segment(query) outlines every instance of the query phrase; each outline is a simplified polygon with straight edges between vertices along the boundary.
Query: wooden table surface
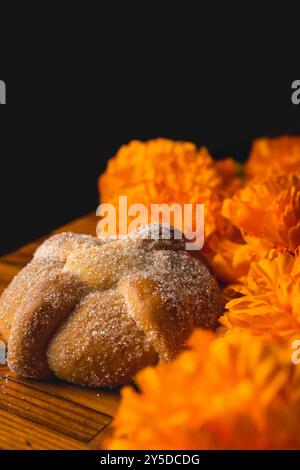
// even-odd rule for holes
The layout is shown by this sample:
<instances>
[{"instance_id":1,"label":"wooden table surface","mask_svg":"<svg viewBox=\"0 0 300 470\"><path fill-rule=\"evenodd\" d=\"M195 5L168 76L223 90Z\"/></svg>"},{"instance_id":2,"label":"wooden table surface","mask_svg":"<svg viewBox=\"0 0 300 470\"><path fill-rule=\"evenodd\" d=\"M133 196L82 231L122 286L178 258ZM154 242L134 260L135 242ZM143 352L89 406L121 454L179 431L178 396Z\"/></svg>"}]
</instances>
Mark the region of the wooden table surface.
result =
<instances>
[{"instance_id":1,"label":"wooden table surface","mask_svg":"<svg viewBox=\"0 0 300 470\"><path fill-rule=\"evenodd\" d=\"M104 389L91 390L79 387L54 379L44 382L25 379L18 377L11 373L7 367L0 365L0 449L36 450L53 449L65 450L72 449L80 450L99 449L104 441L111 433L111 424L119 403L119 394L115 391ZM0 257L0 293L22 267L29 262L36 248L45 239L40 239L21 248L10 254ZM54 232L70 231L95 235L96 219L95 215L88 215L56 230Z\"/></svg>"}]
</instances>

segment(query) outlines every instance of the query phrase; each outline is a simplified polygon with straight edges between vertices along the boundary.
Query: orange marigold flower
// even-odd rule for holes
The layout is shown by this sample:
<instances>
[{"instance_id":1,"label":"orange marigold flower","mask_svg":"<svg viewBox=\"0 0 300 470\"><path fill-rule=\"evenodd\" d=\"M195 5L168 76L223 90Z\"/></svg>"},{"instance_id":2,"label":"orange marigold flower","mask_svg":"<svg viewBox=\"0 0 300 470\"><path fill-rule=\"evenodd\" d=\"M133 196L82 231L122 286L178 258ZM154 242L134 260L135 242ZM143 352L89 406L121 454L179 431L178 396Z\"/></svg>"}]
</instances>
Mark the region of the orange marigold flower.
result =
<instances>
[{"instance_id":1,"label":"orange marigold flower","mask_svg":"<svg viewBox=\"0 0 300 470\"><path fill-rule=\"evenodd\" d=\"M285 173L300 172L300 136L283 136L275 138L261 138L254 141L248 161L245 168L247 174L252 177L264 178Z\"/></svg>"},{"instance_id":2,"label":"orange marigold flower","mask_svg":"<svg viewBox=\"0 0 300 470\"><path fill-rule=\"evenodd\" d=\"M224 201L222 214L226 217L245 234L259 238L264 243L278 250L287 250L294 251L300 244L300 174L288 174L278 176L274 179L260 182L258 181L251 182L242 189L238 190L232 198Z\"/></svg>"},{"instance_id":3,"label":"orange marigold flower","mask_svg":"<svg viewBox=\"0 0 300 470\"><path fill-rule=\"evenodd\" d=\"M127 145L122 146L114 158L109 161L106 172L100 177L99 186L102 202L109 202L118 207L118 195L127 195L129 204L142 203L148 206L154 203L179 204L200 203L205 204L205 235L209 236L216 231L228 230L229 221L222 217L221 210L224 187L236 186L236 165L232 159L225 160L217 166L205 148L198 150L194 144L187 142L178 142L165 139L155 139L147 142L133 141Z\"/></svg>"},{"instance_id":4,"label":"orange marigold flower","mask_svg":"<svg viewBox=\"0 0 300 470\"><path fill-rule=\"evenodd\" d=\"M199 160L196 147L193 143L187 142L176 141L160 138L143 142L134 140L127 145L123 145L118 151L115 157L109 160L106 171L99 179L101 197L105 202L116 195L120 194L120 190L147 182L154 181L159 184L165 184L171 187L174 183L176 188L181 188L174 176L179 176L185 185L186 189L190 189L190 179L192 175L181 174L186 165L195 165L194 170L206 170L206 178L210 188L219 185L218 176L214 170L211 159L208 152L202 154ZM198 174L195 179L202 177Z\"/></svg>"},{"instance_id":5,"label":"orange marigold flower","mask_svg":"<svg viewBox=\"0 0 300 470\"><path fill-rule=\"evenodd\" d=\"M208 256L211 265L219 278L228 282L241 282L243 277L247 275L251 262L265 258L271 250L294 252L300 246L300 174L279 175L273 179L265 181L252 180L234 194L231 198L224 201L222 213L237 229L236 234L231 230L231 235L218 238L214 246L210 240L212 251Z\"/></svg>"},{"instance_id":6,"label":"orange marigold flower","mask_svg":"<svg viewBox=\"0 0 300 470\"><path fill-rule=\"evenodd\" d=\"M227 312L221 319L221 323L231 330L235 329L244 330L255 336L260 336L267 341L275 340L288 341L295 339L300 339L300 255L295 257L289 254L280 253L272 259L263 259L258 262L253 262L243 285L236 286L235 289L241 296L230 301L226 306Z\"/></svg>"},{"instance_id":7,"label":"orange marigold flower","mask_svg":"<svg viewBox=\"0 0 300 470\"><path fill-rule=\"evenodd\" d=\"M299 424L300 414L300 368L291 363L290 355L278 344L267 344L258 339L245 334L231 335L224 338L216 338L210 333L198 330L193 335L190 341L190 350L183 352L174 362L146 368L137 375L137 382L140 393L128 387L123 389L121 405L115 421L115 432L107 447L111 450L186 449L283 449L300 448Z\"/></svg>"},{"instance_id":8,"label":"orange marigold flower","mask_svg":"<svg viewBox=\"0 0 300 470\"><path fill-rule=\"evenodd\" d=\"M244 243L236 243L228 239L224 239L219 243L216 251L211 258L210 262L214 270L218 277L228 282L236 282L243 279L243 277L247 275L251 262L257 258L257 254L254 250L251 245Z\"/></svg>"},{"instance_id":9,"label":"orange marigold flower","mask_svg":"<svg viewBox=\"0 0 300 470\"><path fill-rule=\"evenodd\" d=\"M267 257L272 251L269 244L258 238L249 236L250 235L242 237L239 233L235 238L231 239L222 238L214 248L214 252L207 255L208 260L213 270L219 279L228 283L241 283L248 274L251 263Z\"/></svg>"}]
</instances>

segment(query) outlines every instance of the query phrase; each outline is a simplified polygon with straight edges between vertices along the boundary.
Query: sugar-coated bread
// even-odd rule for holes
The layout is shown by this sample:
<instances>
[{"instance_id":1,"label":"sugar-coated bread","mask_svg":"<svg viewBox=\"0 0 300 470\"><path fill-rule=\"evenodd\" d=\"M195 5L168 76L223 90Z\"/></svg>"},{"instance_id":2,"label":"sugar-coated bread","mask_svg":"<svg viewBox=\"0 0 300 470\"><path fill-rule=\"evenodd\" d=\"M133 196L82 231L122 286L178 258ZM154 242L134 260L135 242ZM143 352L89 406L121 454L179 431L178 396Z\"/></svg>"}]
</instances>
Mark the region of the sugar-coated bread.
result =
<instances>
[{"instance_id":1,"label":"sugar-coated bread","mask_svg":"<svg viewBox=\"0 0 300 470\"><path fill-rule=\"evenodd\" d=\"M137 371L145 366L172 359L184 345L194 327L215 328L223 307L219 288L214 278L200 258L185 249L184 239L179 241L172 230L170 239L165 239L165 227L146 226L127 236L98 239L87 235L67 233L52 236L38 248L33 259L14 279L0 298L0 333L8 347L8 364L11 370L22 376L40 379L45 379L53 375L74 383L93 387L104 386L117 386L131 381ZM150 238L154 227L158 230L156 239Z\"/></svg>"}]
</instances>

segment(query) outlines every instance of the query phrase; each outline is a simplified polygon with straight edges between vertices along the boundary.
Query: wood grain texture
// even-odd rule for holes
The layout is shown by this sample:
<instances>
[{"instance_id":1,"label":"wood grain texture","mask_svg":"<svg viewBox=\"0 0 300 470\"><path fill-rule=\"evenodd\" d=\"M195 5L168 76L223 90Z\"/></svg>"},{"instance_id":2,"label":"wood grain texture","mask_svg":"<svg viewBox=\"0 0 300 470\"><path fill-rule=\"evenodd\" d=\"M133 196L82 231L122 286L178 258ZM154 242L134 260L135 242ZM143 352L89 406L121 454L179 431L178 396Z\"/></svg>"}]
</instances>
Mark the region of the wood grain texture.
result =
<instances>
[{"instance_id":1,"label":"wood grain texture","mask_svg":"<svg viewBox=\"0 0 300 470\"><path fill-rule=\"evenodd\" d=\"M26 379L17 376L10 372L6 366L0 366L0 449L53 450L82 450L97 449L101 447L104 440L112 433L112 422L119 403L119 394L117 390L101 389L93 390L79 387L54 379L45 382ZM0 294L20 269L30 261L35 250L46 237L44 237L0 258ZM95 215L90 214L55 230L54 234L66 231L95 235L97 219Z\"/></svg>"}]
</instances>

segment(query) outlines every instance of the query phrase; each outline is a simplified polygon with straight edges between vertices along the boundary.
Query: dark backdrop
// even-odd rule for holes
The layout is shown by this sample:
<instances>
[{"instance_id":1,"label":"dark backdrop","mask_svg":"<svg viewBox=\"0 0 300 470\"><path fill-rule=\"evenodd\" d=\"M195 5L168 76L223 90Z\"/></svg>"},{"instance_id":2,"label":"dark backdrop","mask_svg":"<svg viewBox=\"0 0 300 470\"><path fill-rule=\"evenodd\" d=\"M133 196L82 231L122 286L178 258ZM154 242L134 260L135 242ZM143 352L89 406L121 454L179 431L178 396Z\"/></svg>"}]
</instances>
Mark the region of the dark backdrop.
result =
<instances>
[{"instance_id":1,"label":"dark backdrop","mask_svg":"<svg viewBox=\"0 0 300 470\"><path fill-rule=\"evenodd\" d=\"M245 158L252 138L265 135L277 135L289 132L300 133L300 108L291 104L291 82L300 77L287 74L280 76L266 69L258 74L256 70L250 69L229 72L226 67L210 69L194 62L190 67L185 66L180 57L156 63L152 56L133 61L121 53L122 57L87 61L75 67L64 64L54 70L36 67L35 72L7 73L1 68L2 78L7 81L7 105L0 110L1 137L0 148L1 169L0 173L1 231L0 251L4 253L72 219L96 208L98 199L97 190L97 177L104 170L107 159L114 154L120 145L134 139L147 139L158 136L195 141L199 145L206 145L216 157L231 154L240 159Z\"/></svg>"}]
</instances>

